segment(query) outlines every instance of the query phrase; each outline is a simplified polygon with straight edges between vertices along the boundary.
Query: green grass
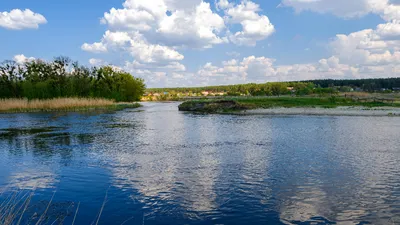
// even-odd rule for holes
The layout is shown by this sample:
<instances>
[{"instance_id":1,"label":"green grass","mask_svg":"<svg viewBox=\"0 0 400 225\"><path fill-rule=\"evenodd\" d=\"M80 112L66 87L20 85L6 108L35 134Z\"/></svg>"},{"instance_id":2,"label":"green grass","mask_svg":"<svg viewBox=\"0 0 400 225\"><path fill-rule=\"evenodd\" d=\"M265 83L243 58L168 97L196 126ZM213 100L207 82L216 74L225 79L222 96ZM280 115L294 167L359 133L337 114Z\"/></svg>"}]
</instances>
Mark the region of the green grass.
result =
<instances>
[{"instance_id":1,"label":"green grass","mask_svg":"<svg viewBox=\"0 0 400 225\"><path fill-rule=\"evenodd\" d=\"M341 106L351 106L374 107L382 107L386 106L395 107L400 107L399 103L372 102L359 102L351 99L340 97L327 97L323 98L309 97L274 97L272 98L244 98L234 100L240 103L249 104L253 105L258 108L269 108L282 107L286 108L303 107L310 107L331 108L335 108Z\"/></svg>"}]
</instances>

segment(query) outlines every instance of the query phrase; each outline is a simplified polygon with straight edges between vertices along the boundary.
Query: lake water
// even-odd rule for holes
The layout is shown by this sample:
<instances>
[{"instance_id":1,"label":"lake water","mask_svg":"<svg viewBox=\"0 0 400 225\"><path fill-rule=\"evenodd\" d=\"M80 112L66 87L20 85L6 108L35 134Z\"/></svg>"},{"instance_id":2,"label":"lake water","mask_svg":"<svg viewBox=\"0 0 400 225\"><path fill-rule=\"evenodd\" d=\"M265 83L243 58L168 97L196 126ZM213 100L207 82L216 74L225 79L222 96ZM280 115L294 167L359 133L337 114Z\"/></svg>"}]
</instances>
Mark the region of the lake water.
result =
<instances>
[{"instance_id":1,"label":"lake water","mask_svg":"<svg viewBox=\"0 0 400 225\"><path fill-rule=\"evenodd\" d=\"M400 224L400 117L342 117L199 115L177 112L178 103L146 103L141 109L102 113L0 114L0 198L4 203L14 192L22 198L28 193L35 193L22 221L35 223L49 205L44 224L71 224L79 203L79 208L75 224L90 224L97 219L101 211L100 224L311 224Z\"/></svg>"}]
</instances>

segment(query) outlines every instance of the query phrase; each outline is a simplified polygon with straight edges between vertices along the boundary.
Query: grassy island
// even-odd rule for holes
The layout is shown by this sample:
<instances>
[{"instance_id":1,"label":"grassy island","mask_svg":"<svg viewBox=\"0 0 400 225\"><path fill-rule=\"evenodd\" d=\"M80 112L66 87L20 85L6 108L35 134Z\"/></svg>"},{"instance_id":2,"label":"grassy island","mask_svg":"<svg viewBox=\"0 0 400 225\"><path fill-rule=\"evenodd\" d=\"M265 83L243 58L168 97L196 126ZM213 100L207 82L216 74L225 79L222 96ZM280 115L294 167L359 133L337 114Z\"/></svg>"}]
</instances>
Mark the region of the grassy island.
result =
<instances>
[{"instance_id":1,"label":"grassy island","mask_svg":"<svg viewBox=\"0 0 400 225\"><path fill-rule=\"evenodd\" d=\"M333 96L331 97L259 97L227 98L220 100L212 100L210 99L186 101L179 106L179 111L184 111L208 113L227 113L231 112L255 109L284 108L335 108L340 106L373 108L378 107L400 107L400 103L395 101L391 101L375 99L363 100L358 100L342 97Z\"/></svg>"}]
</instances>

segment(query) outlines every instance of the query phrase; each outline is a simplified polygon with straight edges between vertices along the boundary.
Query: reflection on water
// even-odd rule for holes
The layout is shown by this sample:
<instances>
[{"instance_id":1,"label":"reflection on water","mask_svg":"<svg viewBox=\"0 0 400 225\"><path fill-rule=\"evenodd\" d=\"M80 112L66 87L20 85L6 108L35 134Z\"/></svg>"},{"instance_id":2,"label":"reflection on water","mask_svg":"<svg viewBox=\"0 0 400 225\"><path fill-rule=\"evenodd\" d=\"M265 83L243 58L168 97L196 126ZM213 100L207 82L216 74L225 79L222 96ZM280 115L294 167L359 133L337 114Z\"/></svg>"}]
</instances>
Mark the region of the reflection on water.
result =
<instances>
[{"instance_id":1,"label":"reflection on water","mask_svg":"<svg viewBox=\"0 0 400 225\"><path fill-rule=\"evenodd\" d=\"M45 189L53 188L57 181L54 174L52 172L48 172L41 170L36 170L32 168L30 171L26 171L18 172L14 174L10 175L10 180L8 183L9 186L24 190L28 190Z\"/></svg>"},{"instance_id":2,"label":"reflection on water","mask_svg":"<svg viewBox=\"0 0 400 225\"><path fill-rule=\"evenodd\" d=\"M75 211L76 204L71 203L81 202L81 213L75 224L90 224L98 213L107 192L108 199L101 222L105 224L120 224L129 219L129 224L338 224L400 224L400 118L341 117L315 117L299 116L281 117L259 116L203 115L188 114L177 112L177 103L147 103L143 109L102 114L98 113L30 114L0 115L0 184L3 190L35 190L36 201L50 199L55 190L54 204L65 206L65 212ZM71 216L62 216L65 223L71 222Z\"/></svg>"}]
</instances>

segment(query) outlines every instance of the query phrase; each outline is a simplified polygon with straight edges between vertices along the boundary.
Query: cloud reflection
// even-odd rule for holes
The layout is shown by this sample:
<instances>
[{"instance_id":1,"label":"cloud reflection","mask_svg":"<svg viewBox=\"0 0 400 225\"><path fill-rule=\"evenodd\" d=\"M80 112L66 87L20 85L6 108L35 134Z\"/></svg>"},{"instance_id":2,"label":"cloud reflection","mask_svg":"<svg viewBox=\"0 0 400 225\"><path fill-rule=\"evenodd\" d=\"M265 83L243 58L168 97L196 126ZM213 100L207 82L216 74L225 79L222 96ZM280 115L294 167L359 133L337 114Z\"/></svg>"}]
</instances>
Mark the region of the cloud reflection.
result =
<instances>
[{"instance_id":1,"label":"cloud reflection","mask_svg":"<svg viewBox=\"0 0 400 225\"><path fill-rule=\"evenodd\" d=\"M45 189L54 188L56 184L58 181L54 173L49 171L37 170L32 168L30 169L12 174L9 178L10 179L8 185L9 188L15 188L23 190L28 190Z\"/></svg>"}]
</instances>

